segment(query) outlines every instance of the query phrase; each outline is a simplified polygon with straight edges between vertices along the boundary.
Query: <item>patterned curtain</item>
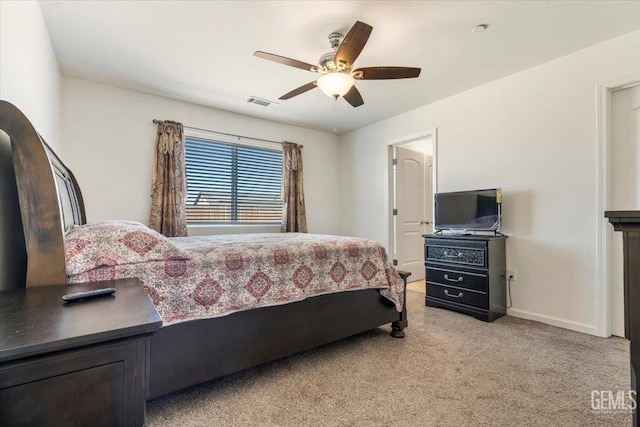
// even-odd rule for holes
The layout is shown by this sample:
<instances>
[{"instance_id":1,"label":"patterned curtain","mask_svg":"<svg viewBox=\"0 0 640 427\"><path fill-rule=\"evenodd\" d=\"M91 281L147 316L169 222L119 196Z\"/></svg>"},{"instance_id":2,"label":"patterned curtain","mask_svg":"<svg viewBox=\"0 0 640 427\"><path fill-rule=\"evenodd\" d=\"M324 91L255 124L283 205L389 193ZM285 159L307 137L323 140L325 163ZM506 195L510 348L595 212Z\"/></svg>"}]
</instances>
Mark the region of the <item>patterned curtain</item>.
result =
<instances>
[{"instance_id":1,"label":"patterned curtain","mask_svg":"<svg viewBox=\"0 0 640 427\"><path fill-rule=\"evenodd\" d=\"M306 216L303 185L303 166L302 162L301 149L298 144L287 142L283 142L283 171L282 176L283 198L283 215L281 229L282 232L307 232Z\"/></svg>"},{"instance_id":2,"label":"patterned curtain","mask_svg":"<svg viewBox=\"0 0 640 427\"><path fill-rule=\"evenodd\" d=\"M185 160L184 149L184 129L181 123L169 121L162 121L158 126L156 141L155 159L152 180L152 197L149 227L168 237L187 236L185 205L187 191L186 186Z\"/></svg>"}]
</instances>

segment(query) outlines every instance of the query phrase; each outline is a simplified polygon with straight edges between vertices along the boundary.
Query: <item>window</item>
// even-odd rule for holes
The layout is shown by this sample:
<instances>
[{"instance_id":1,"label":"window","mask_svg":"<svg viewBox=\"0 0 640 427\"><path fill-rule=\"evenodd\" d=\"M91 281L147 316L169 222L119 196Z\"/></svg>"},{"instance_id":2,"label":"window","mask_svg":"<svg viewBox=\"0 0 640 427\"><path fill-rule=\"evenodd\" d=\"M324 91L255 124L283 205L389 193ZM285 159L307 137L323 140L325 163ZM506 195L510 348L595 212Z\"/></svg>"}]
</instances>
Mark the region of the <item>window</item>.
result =
<instances>
[{"instance_id":1,"label":"window","mask_svg":"<svg viewBox=\"0 0 640 427\"><path fill-rule=\"evenodd\" d=\"M282 168L282 151L195 138L187 136L185 143L185 152L187 183L186 215L188 224L219 223L280 224L282 216L281 182Z\"/></svg>"}]
</instances>

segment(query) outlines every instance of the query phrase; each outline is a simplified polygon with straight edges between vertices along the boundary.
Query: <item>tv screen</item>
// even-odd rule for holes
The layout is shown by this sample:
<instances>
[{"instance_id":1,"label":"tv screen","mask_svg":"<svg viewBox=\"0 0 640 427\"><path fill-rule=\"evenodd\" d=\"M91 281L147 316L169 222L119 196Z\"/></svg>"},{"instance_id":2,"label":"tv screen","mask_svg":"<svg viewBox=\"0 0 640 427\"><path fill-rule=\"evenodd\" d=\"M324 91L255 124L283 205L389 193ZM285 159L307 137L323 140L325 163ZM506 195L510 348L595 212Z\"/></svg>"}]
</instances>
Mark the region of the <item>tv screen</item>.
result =
<instances>
[{"instance_id":1,"label":"tv screen","mask_svg":"<svg viewBox=\"0 0 640 427\"><path fill-rule=\"evenodd\" d=\"M489 189L487 190L463 191L458 192L438 193L434 196L435 200L435 213L434 224L437 231L447 230L464 231L501 231L501 189Z\"/></svg>"}]
</instances>

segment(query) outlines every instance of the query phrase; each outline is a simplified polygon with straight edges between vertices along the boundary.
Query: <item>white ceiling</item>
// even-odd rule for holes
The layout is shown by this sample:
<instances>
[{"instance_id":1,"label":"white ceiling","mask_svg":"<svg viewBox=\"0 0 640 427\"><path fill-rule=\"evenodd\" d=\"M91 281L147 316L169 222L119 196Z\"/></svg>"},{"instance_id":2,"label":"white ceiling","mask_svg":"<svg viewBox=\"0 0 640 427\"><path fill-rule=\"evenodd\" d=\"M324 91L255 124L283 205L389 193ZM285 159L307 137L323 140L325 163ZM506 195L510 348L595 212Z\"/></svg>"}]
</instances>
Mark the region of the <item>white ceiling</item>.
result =
<instances>
[{"instance_id":1,"label":"white ceiling","mask_svg":"<svg viewBox=\"0 0 640 427\"><path fill-rule=\"evenodd\" d=\"M422 73L418 79L356 82L366 104L355 109L341 99L337 103L337 133L343 133L396 115L640 28L640 1L117 1L41 1L42 9L62 74L164 96L244 114L325 131L333 132L333 100L316 89L286 101L278 101L279 96L316 79L317 74L254 57L252 52L261 50L315 64L321 55L331 50L326 36L335 31L347 32L357 19L373 26L373 33L354 67L386 65L421 67ZM246 102L251 95L279 102L278 106L263 107ZM472 33L471 28L484 22L490 26L484 33Z\"/></svg>"}]
</instances>

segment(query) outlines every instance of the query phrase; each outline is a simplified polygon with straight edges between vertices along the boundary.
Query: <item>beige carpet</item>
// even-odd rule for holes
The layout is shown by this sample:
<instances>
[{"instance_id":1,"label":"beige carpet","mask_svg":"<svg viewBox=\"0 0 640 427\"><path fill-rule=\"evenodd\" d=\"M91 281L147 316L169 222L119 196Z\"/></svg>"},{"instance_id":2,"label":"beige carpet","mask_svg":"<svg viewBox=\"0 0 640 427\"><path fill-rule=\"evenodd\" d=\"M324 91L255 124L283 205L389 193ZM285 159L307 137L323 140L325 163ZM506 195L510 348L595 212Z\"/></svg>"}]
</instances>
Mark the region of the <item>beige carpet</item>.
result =
<instances>
[{"instance_id":1,"label":"beige carpet","mask_svg":"<svg viewBox=\"0 0 640 427\"><path fill-rule=\"evenodd\" d=\"M391 338L386 327L150 401L147 407L147 426L514 426L607 426L630 425L630 414L622 411L595 411L591 409L591 390L629 390L628 341L618 338L604 339L507 316L488 324L465 315L424 306L424 293L410 289L408 293L409 326L405 340Z\"/></svg>"}]
</instances>

